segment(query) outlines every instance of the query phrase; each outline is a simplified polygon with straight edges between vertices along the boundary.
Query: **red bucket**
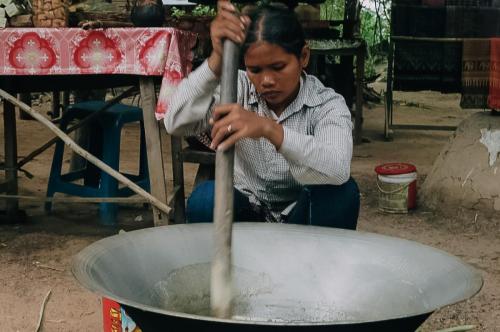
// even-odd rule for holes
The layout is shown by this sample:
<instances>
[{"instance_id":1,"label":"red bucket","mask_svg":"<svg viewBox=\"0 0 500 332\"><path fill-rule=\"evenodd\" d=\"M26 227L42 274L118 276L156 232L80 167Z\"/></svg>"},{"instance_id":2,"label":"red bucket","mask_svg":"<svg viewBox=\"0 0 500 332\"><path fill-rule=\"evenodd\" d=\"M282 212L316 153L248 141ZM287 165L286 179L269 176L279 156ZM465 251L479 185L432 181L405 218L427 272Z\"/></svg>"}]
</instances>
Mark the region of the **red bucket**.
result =
<instances>
[{"instance_id":1,"label":"red bucket","mask_svg":"<svg viewBox=\"0 0 500 332\"><path fill-rule=\"evenodd\" d=\"M416 208L417 188L417 171L415 165L404 163L387 163L376 167L375 171L377 174L377 183L379 190L379 209L386 212L395 213L406 213L410 210Z\"/></svg>"}]
</instances>

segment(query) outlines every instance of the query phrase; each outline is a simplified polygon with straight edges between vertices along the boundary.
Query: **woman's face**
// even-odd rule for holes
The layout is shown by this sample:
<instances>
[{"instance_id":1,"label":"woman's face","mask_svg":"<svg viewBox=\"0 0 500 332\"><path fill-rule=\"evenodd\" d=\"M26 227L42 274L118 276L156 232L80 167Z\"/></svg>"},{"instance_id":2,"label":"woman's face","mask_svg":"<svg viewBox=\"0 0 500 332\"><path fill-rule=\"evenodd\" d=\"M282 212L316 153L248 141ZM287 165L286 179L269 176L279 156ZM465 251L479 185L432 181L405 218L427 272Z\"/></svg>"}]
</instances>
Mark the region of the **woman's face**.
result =
<instances>
[{"instance_id":1,"label":"woman's face","mask_svg":"<svg viewBox=\"0 0 500 332\"><path fill-rule=\"evenodd\" d=\"M247 74L257 91L275 113L281 114L286 107L294 100L298 93L300 86L300 77L303 70L307 65L309 58L309 50L307 46L304 47L300 59L295 55L287 52L280 46L266 42L260 41L249 46L244 57Z\"/></svg>"}]
</instances>

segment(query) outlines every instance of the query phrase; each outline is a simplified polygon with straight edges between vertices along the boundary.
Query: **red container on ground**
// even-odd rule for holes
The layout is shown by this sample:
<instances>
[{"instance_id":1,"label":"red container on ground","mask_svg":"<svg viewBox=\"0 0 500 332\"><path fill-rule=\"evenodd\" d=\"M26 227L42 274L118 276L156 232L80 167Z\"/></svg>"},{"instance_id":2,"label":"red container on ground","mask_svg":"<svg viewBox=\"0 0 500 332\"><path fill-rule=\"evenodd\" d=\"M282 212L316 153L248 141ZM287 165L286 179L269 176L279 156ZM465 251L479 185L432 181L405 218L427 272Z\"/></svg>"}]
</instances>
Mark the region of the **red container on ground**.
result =
<instances>
[{"instance_id":1,"label":"red container on ground","mask_svg":"<svg viewBox=\"0 0 500 332\"><path fill-rule=\"evenodd\" d=\"M414 165L406 163L388 163L377 166L374 171L379 175L391 177L399 176L403 175L416 173L418 171ZM417 194L417 181L415 180L409 184L408 189L408 210L416 208Z\"/></svg>"}]
</instances>

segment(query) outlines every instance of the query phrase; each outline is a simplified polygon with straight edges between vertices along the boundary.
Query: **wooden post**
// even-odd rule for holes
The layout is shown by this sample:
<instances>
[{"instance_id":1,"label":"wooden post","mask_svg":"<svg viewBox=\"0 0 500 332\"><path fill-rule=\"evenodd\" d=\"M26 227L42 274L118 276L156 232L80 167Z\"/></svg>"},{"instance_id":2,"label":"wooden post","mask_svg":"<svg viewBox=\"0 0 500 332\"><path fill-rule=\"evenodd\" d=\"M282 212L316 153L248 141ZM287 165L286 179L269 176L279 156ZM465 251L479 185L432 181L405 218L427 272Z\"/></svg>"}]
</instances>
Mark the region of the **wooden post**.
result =
<instances>
[{"instance_id":1,"label":"wooden post","mask_svg":"<svg viewBox=\"0 0 500 332\"><path fill-rule=\"evenodd\" d=\"M363 113L363 93L364 71L364 60L365 52L364 43L363 42L356 55L356 109L355 113L354 144L362 144L362 135Z\"/></svg>"},{"instance_id":2,"label":"wooden post","mask_svg":"<svg viewBox=\"0 0 500 332\"><path fill-rule=\"evenodd\" d=\"M20 100L29 106L31 106L32 105L31 100L31 94L29 93L20 93L22 94L18 94L18 96L19 100ZM33 118L31 117L25 112L21 110L19 110L19 119L24 120L33 120Z\"/></svg>"},{"instance_id":3,"label":"wooden post","mask_svg":"<svg viewBox=\"0 0 500 332\"><path fill-rule=\"evenodd\" d=\"M393 67L394 45L394 41L391 39L389 43L388 64L387 75L386 90L385 107L384 136L386 140L390 140L392 137L391 129L393 124Z\"/></svg>"},{"instance_id":4,"label":"wooden post","mask_svg":"<svg viewBox=\"0 0 500 332\"><path fill-rule=\"evenodd\" d=\"M156 96L153 78L144 77L140 79L140 89L145 131L147 152L148 165L151 190L151 194L163 203L167 204L166 185L161 142L161 135L159 123L155 118L156 102ZM168 215L153 207L153 217L155 226L168 225Z\"/></svg>"},{"instance_id":5,"label":"wooden post","mask_svg":"<svg viewBox=\"0 0 500 332\"><path fill-rule=\"evenodd\" d=\"M232 222L233 222L234 181L233 177L234 173L234 147L224 151L217 150L216 154L214 224L215 231L214 238L214 255L212 263L211 278L211 306L212 312L216 317L223 318L230 318L232 314L231 310L232 294L231 255ZM233 103L237 101L237 83L239 51L238 45L227 39L224 43L221 83L221 96L220 100L221 104Z\"/></svg>"},{"instance_id":6,"label":"wooden post","mask_svg":"<svg viewBox=\"0 0 500 332\"><path fill-rule=\"evenodd\" d=\"M17 162L17 139L16 128L15 109L14 105L6 100L3 103L4 115L3 113L4 121L4 140L5 162L6 193L10 195L18 195ZM6 199L6 213L9 219L14 220L18 213L18 203L17 199Z\"/></svg>"},{"instance_id":7,"label":"wooden post","mask_svg":"<svg viewBox=\"0 0 500 332\"><path fill-rule=\"evenodd\" d=\"M52 94L52 102L51 118L55 119L60 117L60 109L61 105L60 95L60 91L53 91Z\"/></svg>"}]
</instances>

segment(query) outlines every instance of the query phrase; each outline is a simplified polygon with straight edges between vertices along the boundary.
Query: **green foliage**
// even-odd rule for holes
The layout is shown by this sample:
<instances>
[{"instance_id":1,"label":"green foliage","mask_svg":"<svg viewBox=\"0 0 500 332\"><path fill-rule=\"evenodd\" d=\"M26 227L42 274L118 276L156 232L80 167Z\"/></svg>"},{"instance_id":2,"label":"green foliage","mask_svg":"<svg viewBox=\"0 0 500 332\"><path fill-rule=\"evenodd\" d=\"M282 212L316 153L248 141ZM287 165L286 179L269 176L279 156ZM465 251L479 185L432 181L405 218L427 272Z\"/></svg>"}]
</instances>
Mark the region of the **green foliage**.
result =
<instances>
[{"instance_id":1,"label":"green foliage","mask_svg":"<svg viewBox=\"0 0 500 332\"><path fill-rule=\"evenodd\" d=\"M344 11L344 0L327 0L319 7L321 8L320 13L322 21L323 20L341 20L343 19Z\"/></svg>"},{"instance_id":2,"label":"green foliage","mask_svg":"<svg viewBox=\"0 0 500 332\"><path fill-rule=\"evenodd\" d=\"M181 9L176 7L172 7L171 10L171 15L176 18L179 18L185 16L215 16L216 14L216 9L213 7L209 5L198 5L195 7L190 11L186 11L185 9Z\"/></svg>"},{"instance_id":3,"label":"green foliage","mask_svg":"<svg viewBox=\"0 0 500 332\"><path fill-rule=\"evenodd\" d=\"M212 17L216 15L216 9L211 6L207 5L198 5L191 11L192 15L197 16L212 16Z\"/></svg>"},{"instance_id":4,"label":"green foliage","mask_svg":"<svg viewBox=\"0 0 500 332\"><path fill-rule=\"evenodd\" d=\"M367 8L362 8L361 13L361 30L360 32L362 37L370 48L374 47L388 41L390 33L390 2L383 0L369 0Z\"/></svg>"},{"instance_id":5,"label":"green foliage","mask_svg":"<svg viewBox=\"0 0 500 332\"><path fill-rule=\"evenodd\" d=\"M171 14L172 17L179 18L186 15L186 11L182 9L180 9L176 7L172 7L170 10Z\"/></svg>"},{"instance_id":6,"label":"green foliage","mask_svg":"<svg viewBox=\"0 0 500 332\"><path fill-rule=\"evenodd\" d=\"M360 13L360 36L364 39L367 44L368 50L368 55L365 62L365 78L370 79L376 77L376 73L375 69L377 65L384 61L387 55L386 50L390 34L390 0L362 0L363 6ZM344 0L326 0L321 6L321 19L328 20L343 20L344 16Z\"/></svg>"}]
</instances>

